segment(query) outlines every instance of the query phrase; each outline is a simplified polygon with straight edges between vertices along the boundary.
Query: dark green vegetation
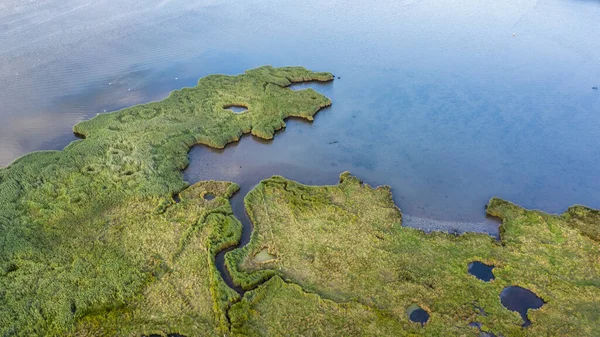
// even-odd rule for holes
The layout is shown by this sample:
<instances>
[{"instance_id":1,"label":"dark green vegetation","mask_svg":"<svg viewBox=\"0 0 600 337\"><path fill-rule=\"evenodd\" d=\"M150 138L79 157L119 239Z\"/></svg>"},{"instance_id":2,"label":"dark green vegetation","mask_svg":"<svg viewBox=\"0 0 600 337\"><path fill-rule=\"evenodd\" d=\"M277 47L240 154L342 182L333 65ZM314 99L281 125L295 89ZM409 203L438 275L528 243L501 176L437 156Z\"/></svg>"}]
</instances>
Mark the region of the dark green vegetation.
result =
<instances>
[{"instance_id":1,"label":"dark green vegetation","mask_svg":"<svg viewBox=\"0 0 600 337\"><path fill-rule=\"evenodd\" d=\"M278 176L265 180L246 196L246 207L255 227L249 245L227 254L227 262L235 282L250 290L229 312L233 333L241 335L383 335L478 336L479 330L468 323L479 322L482 330L505 336L595 336L600 330L600 244L598 240L599 212L578 205L559 216L526 210L496 197L490 201L486 212L503 220L500 243L483 234L454 235L442 233L425 234L421 231L401 226L401 214L392 201L388 187L371 188L345 172L337 186L305 186ZM502 306L499 296L504 288L513 285L531 290L546 302L541 309L527 312L532 325L522 329L523 318ZM468 273L468 264L478 260L494 267L495 280L485 282ZM416 304L431 315L425 326L408 320L407 309ZM264 260L265 250L273 258Z\"/></svg>"},{"instance_id":2,"label":"dark green vegetation","mask_svg":"<svg viewBox=\"0 0 600 337\"><path fill-rule=\"evenodd\" d=\"M62 151L36 152L23 157L0 171L0 336L65 335L133 335L174 332L189 335L211 335L228 330L224 310L239 296L224 284L214 266L214 254L223 247L237 243L241 230L239 222L233 218L227 199L236 187L226 183L201 183L182 193L181 202L175 205L171 197L187 187L180 172L188 163L187 152L195 144L223 147L248 132L263 138L271 138L276 130L285 126L283 119L289 116L299 116L310 120L319 109L330 104L330 100L311 89L296 91L284 88L292 83L311 80L326 81L334 79L330 73L314 73L303 68L283 68L261 67L237 76L212 75L199 80L198 86L175 91L163 101L131 107L114 113L103 114L75 126L74 131L86 138L72 143ZM238 114L223 108L232 105L246 106L248 111ZM201 200L206 190L219 197L211 201Z\"/></svg>"}]
</instances>

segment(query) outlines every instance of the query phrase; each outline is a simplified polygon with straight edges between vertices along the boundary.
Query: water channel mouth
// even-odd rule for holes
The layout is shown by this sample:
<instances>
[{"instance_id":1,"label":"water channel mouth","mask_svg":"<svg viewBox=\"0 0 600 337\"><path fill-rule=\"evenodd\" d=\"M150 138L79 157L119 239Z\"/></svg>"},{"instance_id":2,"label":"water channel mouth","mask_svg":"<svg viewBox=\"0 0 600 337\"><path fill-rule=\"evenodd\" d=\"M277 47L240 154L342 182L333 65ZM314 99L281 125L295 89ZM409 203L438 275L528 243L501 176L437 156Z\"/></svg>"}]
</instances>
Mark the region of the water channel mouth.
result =
<instances>
[{"instance_id":1,"label":"water channel mouth","mask_svg":"<svg viewBox=\"0 0 600 337\"><path fill-rule=\"evenodd\" d=\"M190 164L183 173L186 181L192 183L202 180L234 181L240 186L240 190L230 199L233 215L241 222L243 230L239 244L218 252L215 258L216 266L226 284L240 294L242 295L246 292L239 286L235 285L225 264L225 253L244 246L249 243L253 227L244 206L244 197L261 181L276 175L280 175L292 180L309 185L334 185L338 183L340 171L320 171L316 169L274 163L262 166L245 168L243 163L230 163L221 167L216 165L214 171L209 164L215 162L220 163L228 150L235 151L239 143L232 143L224 149L212 149L205 146L197 146L192 149L190 156ZM427 231L438 230L448 232L453 228L464 228L465 223L456 223L449 221L420 219L423 221L405 221L405 219L415 219L403 214L403 226L415 227ZM467 223L474 229L488 228L482 231L496 238L499 223L498 219L484 218L483 223ZM243 136L240 142L250 142L268 145L271 141L265 141L249 136ZM428 222L426 228L422 228L424 221ZM207 193L204 198L211 198ZM454 232L457 236L460 232Z\"/></svg>"}]
</instances>

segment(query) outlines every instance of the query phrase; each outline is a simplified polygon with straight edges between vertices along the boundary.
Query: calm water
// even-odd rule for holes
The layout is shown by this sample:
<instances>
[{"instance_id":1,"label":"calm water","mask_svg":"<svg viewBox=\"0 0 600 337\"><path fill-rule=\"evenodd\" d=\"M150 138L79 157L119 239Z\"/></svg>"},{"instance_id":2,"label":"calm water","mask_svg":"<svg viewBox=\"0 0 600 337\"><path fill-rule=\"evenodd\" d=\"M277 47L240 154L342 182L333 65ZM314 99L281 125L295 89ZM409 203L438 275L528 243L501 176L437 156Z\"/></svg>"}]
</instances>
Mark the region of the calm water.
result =
<instances>
[{"instance_id":1,"label":"calm water","mask_svg":"<svg viewBox=\"0 0 600 337\"><path fill-rule=\"evenodd\" d=\"M416 304L411 304L407 309L407 313L410 321L414 322L419 323L423 326L428 321L430 316L428 312L423 309Z\"/></svg>"},{"instance_id":2,"label":"calm water","mask_svg":"<svg viewBox=\"0 0 600 337\"><path fill-rule=\"evenodd\" d=\"M518 312L521 316L524 322L523 327L531 326L531 322L528 317L528 310L541 308L545 302L534 293L527 289L516 286L511 286L503 289L500 295L501 303L509 310Z\"/></svg>"},{"instance_id":3,"label":"calm water","mask_svg":"<svg viewBox=\"0 0 600 337\"><path fill-rule=\"evenodd\" d=\"M493 272L494 266L487 265L479 261L475 261L468 264L468 273L483 281L488 282L495 279Z\"/></svg>"},{"instance_id":4,"label":"calm water","mask_svg":"<svg viewBox=\"0 0 600 337\"><path fill-rule=\"evenodd\" d=\"M240 183L245 192L261 179L276 173L308 183L336 183L339 173L347 169L371 185L389 184L397 202L406 215L406 223L417 227L494 232L496 223L484 222L484 205L494 194L524 206L559 213L575 202L600 208L600 91L591 89L600 85L600 0L484 1L326 1L305 1L292 5L274 1L209 1L176 0L122 1L56 0L44 1L2 0L0 8L0 167L33 150L62 148L74 139L70 126L95 114L166 97L170 90L194 85L198 78L212 73L236 74L259 65L300 65L341 76L330 84L312 86L332 99L334 105L320 113L313 124L294 121L270 143L247 138L221 152L198 147L191 151L192 164L185 174L187 180L226 179Z\"/></svg>"}]
</instances>

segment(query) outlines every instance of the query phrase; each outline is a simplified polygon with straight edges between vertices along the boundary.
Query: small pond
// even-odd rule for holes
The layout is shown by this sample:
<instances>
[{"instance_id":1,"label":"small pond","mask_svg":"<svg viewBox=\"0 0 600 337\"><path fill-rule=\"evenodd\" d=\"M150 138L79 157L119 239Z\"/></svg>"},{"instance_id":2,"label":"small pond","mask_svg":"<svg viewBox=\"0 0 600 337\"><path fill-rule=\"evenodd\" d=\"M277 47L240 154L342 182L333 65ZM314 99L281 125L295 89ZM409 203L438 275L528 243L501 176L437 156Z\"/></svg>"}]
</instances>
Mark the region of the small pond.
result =
<instances>
[{"instance_id":1,"label":"small pond","mask_svg":"<svg viewBox=\"0 0 600 337\"><path fill-rule=\"evenodd\" d=\"M230 106L225 106L224 109L227 109L232 111L235 113L242 113L247 111L248 109L247 107L239 105L228 105Z\"/></svg>"},{"instance_id":2,"label":"small pond","mask_svg":"<svg viewBox=\"0 0 600 337\"><path fill-rule=\"evenodd\" d=\"M258 252L254 257L254 262L261 263L269 262L273 261L277 258L276 256L269 253L268 251L269 250L265 248Z\"/></svg>"},{"instance_id":3,"label":"small pond","mask_svg":"<svg viewBox=\"0 0 600 337\"><path fill-rule=\"evenodd\" d=\"M493 270L494 266L490 266L483 263L479 261L475 261L468 264L468 272L480 280L488 282L496 278L494 277Z\"/></svg>"},{"instance_id":4,"label":"small pond","mask_svg":"<svg viewBox=\"0 0 600 337\"><path fill-rule=\"evenodd\" d=\"M407 314L410 321L423 325L428 322L430 316L428 312L416 304L413 304L407 308Z\"/></svg>"},{"instance_id":5,"label":"small pond","mask_svg":"<svg viewBox=\"0 0 600 337\"><path fill-rule=\"evenodd\" d=\"M517 286L512 286L504 288L500 295L501 303L509 310L518 312L521 316L524 322L523 326L524 328L532 324L527 315L529 309L538 309L542 307L544 303L543 300L530 290Z\"/></svg>"}]
</instances>

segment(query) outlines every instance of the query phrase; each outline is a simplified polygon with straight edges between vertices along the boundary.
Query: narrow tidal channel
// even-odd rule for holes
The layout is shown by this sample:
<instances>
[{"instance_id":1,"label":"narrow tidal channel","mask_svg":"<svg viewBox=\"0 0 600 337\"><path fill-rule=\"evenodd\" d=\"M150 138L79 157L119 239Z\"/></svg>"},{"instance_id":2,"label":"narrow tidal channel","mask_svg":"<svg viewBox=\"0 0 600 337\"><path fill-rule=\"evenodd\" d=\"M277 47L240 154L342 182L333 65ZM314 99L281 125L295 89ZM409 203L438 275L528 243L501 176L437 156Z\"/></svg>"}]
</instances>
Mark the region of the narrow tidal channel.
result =
<instances>
[{"instance_id":1,"label":"narrow tidal channel","mask_svg":"<svg viewBox=\"0 0 600 337\"><path fill-rule=\"evenodd\" d=\"M244 294L245 290L234 284L230 274L225 265L225 253L244 246L249 243L253 228L251 221L245 209L244 198L253 188L263 180L278 175L307 185L334 185L338 183L341 172L300 167L284 164L271 163L261 166L251 166L245 167L243 163L229 161L232 157L226 154L237 151L246 144L261 144L267 146L272 142L261 140L246 134L239 142L230 144L224 149L213 149L202 145L194 147L190 153L190 165L183 171L184 179L191 184L203 180L214 180L235 182L240 186L240 190L230 199L233 215L242 223L242 234L239 244L220 251L215 258L216 266L226 284L240 294ZM482 204L482 218L480 222L458 222L412 217L407 214L403 214L403 226L418 228L428 232L437 230L457 234L468 232L476 232L485 233L493 237L498 238L499 219L484 217L484 208ZM275 138L285 130L278 132Z\"/></svg>"},{"instance_id":2,"label":"narrow tidal channel","mask_svg":"<svg viewBox=\"0 0 600 337\"><path fill-rule=\"evenodd\" d=\"M253 227L251 222L245 210L244 203L244 197L251 189L241 187L239 191L229 200L235 217L242 223L242 235L239 244L223 250L217 253L215 260L216 266L223 279L228 286L233 289L241 295L245 294L245 290L234 284L231 276L225 265L225 254L234 249L245 246L249 242Z\"/></svg>"}]
</instances>

